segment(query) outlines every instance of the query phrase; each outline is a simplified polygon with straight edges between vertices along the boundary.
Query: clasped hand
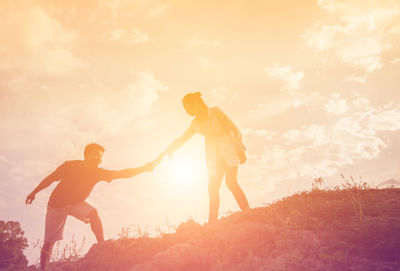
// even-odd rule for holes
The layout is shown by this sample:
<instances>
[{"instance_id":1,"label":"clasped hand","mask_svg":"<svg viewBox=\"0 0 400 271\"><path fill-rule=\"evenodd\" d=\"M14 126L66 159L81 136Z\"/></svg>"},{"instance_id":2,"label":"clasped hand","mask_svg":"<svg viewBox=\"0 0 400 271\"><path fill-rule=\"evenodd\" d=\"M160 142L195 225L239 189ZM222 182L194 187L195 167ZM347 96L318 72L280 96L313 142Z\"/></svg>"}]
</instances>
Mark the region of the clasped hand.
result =
<instances>
[{"instance_id":1,"label":"clasped hand","mask_svg":"<svg viewBox=\"0 0 400 271\"><path fill-rule=\"evenodd\" d=\"M151 171L157 166L160 164L163 158L166 154L166 152L164 152L160 154L157 158L150 162L145 165L146 168L147 166L150 170L148 171Z\"/></svg>"},{"instance_id":2,"label":"clasped hand","mask_svg":"<svg viewBox=\"0 0 400 271\"><path fill-rule=\"evenodd\" d=\"M155 167L159 165L161 163L162 159L165 154L166 153L161 153L157 158L152 161L148 163L144 166L145 171L153 171Z\"/></svg>"}]
</instances>

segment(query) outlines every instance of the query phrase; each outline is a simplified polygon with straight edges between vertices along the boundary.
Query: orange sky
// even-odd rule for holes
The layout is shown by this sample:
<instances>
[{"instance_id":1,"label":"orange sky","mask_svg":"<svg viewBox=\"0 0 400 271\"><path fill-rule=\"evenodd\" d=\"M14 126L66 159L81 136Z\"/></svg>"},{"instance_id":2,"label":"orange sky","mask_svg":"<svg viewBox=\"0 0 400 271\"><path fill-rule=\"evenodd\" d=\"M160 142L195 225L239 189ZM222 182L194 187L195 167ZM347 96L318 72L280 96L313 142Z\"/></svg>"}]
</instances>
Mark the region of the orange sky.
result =
<instances>
[{"instance_id":1,"label":"orange sky","mask_svg":"<svg viewBox=\"0 0 400 271\"><path fill-rule=\"evenodd\" d=\"M48 173L65 160L81 159L84 146L93 140L106 148L102 167L113 169L140 166L155 157L190 124L191 119L181 107L181 98L189 91L201 91L206 102L220 107L239 125L248 149L249 160L240 170L238 177L253 207L309 187L314 177L323 177L327 185L333 186L340 183L339 173L361 177L373 186L391 178L398 179L400 115L399 71L400 65L400 0L230 1L155 1L151 0L21 1L1 0L0 5L0 141L0 167L2 174L0 197L0 219L20 221L30 244L43 236L45 207L53 187L41 192L32 206L23 206L25 197ZM168 158L152 173L97 186L88 200L98 208L103 219L106 238L115 238L123 226L134 225L153 228L166 223L176 224L190 217L204 223L207 216L207 180L202 137L196 136L172 158ZM88 226L70 218L65 231L66 240L74 233L80 238L86 234L89 246L95 241ZM230 194L222 187L221 213L238 210ZM39 251L31 246L28 251L30 262L37 260Z\"/></svg>"}]
</instances>

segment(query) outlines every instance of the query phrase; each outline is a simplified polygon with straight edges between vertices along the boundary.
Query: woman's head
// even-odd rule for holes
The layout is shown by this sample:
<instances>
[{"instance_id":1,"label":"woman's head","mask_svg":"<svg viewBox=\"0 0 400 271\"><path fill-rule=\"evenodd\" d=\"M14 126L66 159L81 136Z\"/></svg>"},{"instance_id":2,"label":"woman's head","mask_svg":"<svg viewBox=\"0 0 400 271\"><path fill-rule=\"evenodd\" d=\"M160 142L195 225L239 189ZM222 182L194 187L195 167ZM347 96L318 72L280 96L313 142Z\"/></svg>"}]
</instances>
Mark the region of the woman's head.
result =
<instances>
[{"instance_id":1,"label":"woman's head","mask_svg":"<svg viewBox=\"0 0 400 271\"><path fill-rule=\"evenodd\" d=\"M185 95L182 101L184 107L186 112L190 115L192 116L196 116L204 112L207 107L202 98L201 99L201 94L200 92L196 92L194 93L190 93Z\"/></svg>"}]
</instances>

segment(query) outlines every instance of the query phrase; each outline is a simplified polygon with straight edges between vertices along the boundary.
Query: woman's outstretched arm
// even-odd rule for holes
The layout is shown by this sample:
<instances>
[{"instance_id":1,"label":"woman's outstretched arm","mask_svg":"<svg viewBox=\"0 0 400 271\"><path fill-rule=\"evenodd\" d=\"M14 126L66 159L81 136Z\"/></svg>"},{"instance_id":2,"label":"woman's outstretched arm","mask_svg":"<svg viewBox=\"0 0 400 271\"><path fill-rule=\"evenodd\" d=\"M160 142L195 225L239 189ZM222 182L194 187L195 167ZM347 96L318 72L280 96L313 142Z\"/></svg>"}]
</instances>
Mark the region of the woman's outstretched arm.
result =
<instances>
[{"instance_id":1,"label":"woman's outstretched arm","mask_svg":"<svg viewBox=\"0 0 400 271\"><path fill-rule=\"evenodd\" d=\"M197 132L195 130L191 125L182 135L174 140L166 149L166 150L159 155L156 160L161 160L164 155L170 155L182 146Z\"/></svg>"}]
</instances>

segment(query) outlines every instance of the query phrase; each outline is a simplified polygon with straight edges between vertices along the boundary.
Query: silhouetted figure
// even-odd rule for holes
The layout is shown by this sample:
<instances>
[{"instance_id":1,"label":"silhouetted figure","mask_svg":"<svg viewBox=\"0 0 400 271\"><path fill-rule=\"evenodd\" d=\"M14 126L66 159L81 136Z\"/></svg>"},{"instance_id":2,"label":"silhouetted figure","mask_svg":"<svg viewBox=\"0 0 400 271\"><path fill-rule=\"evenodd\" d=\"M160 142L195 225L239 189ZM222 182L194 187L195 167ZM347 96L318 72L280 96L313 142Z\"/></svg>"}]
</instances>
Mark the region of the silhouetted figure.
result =
<instances>
[{"instance_id":1,"label":"silhouetted figure","mask_svg":"<svg viewBox=\"0 0 400 271\"><path fill-rule=\"evenodd\" d=\"M104 240L102 223L96 209L88 203L85 200L90 194L96 183L103 180L109 182L115 179L122 178L129 178L146 171L152 171L158 162L151 162L142 167L119 170L107 170L99 167L104 151L103 147L95 143L91 143L85 147L84 154L84 160L80 160L66 161L53 172L44 179L41 182L26 198L26 204L31 204L35 198L36 193L44 189L56 181L60 181L52 192L48 202L46 217L44 244L42 248L40 262L41 270L45 270L50 258L54 244L58 240L62 240L65 222L68 215L72 216L86 223L90 223L91 228L96 237L98 243L103 242Z\"/></svg>"},{"instance_id":2,"label":"silhouetted figure","mask_svg":"<svg viewBox=\"0 0 400 271\"><path fill-rule=\"evenodd\" d=\"M249 208L248 201L237 180L238 166L246 161L246 157L244 153L245 148L242 142L241 135L235 124L217 107L210 108L206 105L201 97L201 92L187 94L183 99L183 106L188 114L195 117L192 122L189 128L166 149L158 158L160 161L165 154L171 155L176 150L186 143L195 133L199 133L205 136L206 158L209 175L209 182L208 186L209 196L209 223L217 220L220 201L219 191L224 175L227 186L233 194L237 203L242 210Z\"/></svg>"}]
</instances>

